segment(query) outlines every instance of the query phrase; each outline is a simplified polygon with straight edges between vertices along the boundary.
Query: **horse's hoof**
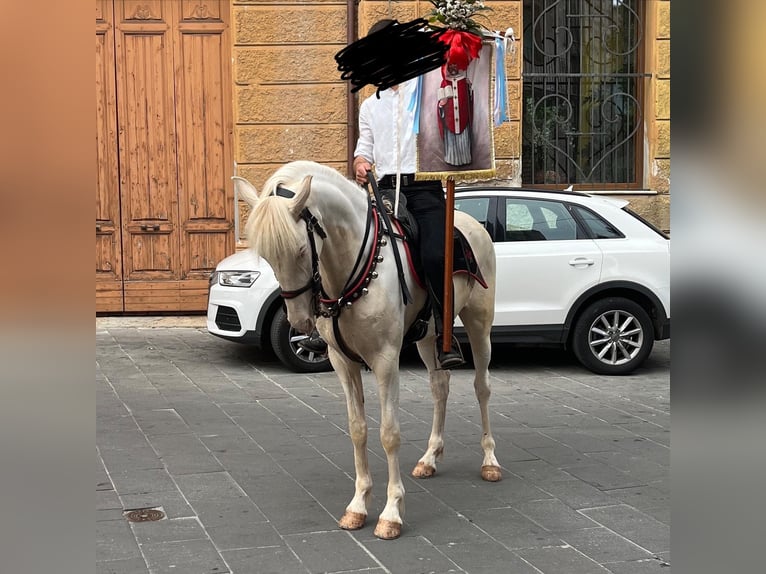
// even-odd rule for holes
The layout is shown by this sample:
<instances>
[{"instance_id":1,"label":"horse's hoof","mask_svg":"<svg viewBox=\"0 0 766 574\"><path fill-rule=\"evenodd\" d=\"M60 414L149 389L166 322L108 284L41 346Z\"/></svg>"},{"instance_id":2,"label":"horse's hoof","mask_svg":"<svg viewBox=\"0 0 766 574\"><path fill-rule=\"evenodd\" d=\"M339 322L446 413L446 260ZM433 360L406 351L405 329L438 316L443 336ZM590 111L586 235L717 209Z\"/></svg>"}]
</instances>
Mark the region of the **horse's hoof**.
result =
<instances>
[{"instance_id":1,"label":"horse's hoof","mask_svg":"<svg viewBox=\"0 0 766 574\"><path fill-rule=\"evenodd\" d=\"M481 469L481 475L483 480L491 482L496 482L502 480L502 472L500 466L490 465L483 465Z\"/></svg>"},{"instance_id":2,"label":"horse's hoof","mask_svg":"<svg viewBox=\"0 0 766 574\"><path fill-rule=\"evenodd\" d=\"M380 518L374 531L374 535L380 539L391 540L398 538L401 534L402 524L382 519Z\"/></svg>"},{"instance_id":3,"label":"horse's hoof","mask_svg":"<svg viewBox=\"0 0 766 574\"><path fill-rule=\"evenodd\" d=\"M338 522L340 528L347 530L356 530L361 529L365 525L366 515L364 514L354 512L346 511Z\"/></svg>"},{"instance_id":4,"label":"horse's hoof","mask_svg":"<svg viewBox=\"0 0 766 574\"><path fill-rule=\"evenodd\" d=\"M416 466L411 473L413 477L422 479L434 477L436 470L434 467L422 462L418 462Z\"/></svg>"}]
</instances>

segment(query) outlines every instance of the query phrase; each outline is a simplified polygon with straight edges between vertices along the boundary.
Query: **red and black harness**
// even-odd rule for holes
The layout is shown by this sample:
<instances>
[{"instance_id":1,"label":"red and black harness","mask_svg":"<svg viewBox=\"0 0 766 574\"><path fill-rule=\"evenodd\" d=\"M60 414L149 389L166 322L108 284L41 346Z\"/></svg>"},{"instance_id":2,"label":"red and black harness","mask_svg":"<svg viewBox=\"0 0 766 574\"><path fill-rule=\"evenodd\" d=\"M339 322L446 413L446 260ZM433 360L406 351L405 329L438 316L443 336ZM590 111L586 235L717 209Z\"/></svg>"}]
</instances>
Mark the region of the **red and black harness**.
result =
<instances>
[{"instance_id":1,"label":"red and black harness","mask_svg":"<svg viewBox=\"0 0 766 574\"><path fill-rule=\"evenodd\" d=\"M321 239L326 239L326 233L318 220L307 207L299 214L306 224L311 252L312 269L310 278L304 286L291 291L281 290L282 299L292 299L311 289L312 295L312 304L315 316L332 318L334 336L342 352L354 361L365 364L357 354L350 350L341 335L338 322L341 311L345 308L349 308L360 298L367 294L369 282L378 277L377 264L384 259L379 250L388 243L385 234L395 239L405 240L404 236L394 232L387 213L378 207L379 201L371 196L368 201L367 219L361 248L348 279L337 298L330 297L324 289L319 271L319 256L314 235L316 233ZM393 249L399 272L405 304L412 300L403 278L404 276L398 250ZM285 187L277 186L276 195L288 198L294 197L295 193ZM365 254L366 249L371 233L373 241L369 253ZM377 185L373 188L377 195Z\"/></svg>"}]
</instances>

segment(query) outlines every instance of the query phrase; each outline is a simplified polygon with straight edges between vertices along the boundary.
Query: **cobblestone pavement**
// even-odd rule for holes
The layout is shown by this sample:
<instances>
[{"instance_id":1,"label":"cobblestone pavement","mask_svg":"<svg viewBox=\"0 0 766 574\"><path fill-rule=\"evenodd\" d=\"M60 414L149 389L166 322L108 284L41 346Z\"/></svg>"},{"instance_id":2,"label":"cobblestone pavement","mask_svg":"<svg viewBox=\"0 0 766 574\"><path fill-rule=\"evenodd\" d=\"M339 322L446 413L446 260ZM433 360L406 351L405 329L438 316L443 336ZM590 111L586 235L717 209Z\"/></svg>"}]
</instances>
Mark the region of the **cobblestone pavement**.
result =
<instances>
[{"instance_id":1,"label":"cobblestone pavement","mask_svg":"<svg viewBox=\"0 0 766 574\"><path fill-rule=\"evenodd\" d=\"M587 372L564 352L496 346L493 350L491 416L504 478L499 484L482 482L479 415L469 367L453 371L447 418L445 456L432 480L416 480L408 474L424 450L430 429L432 408L427 377L414 352L403 354L401 376L401 461L407 495L404 532L398 541L379 541L371 534L385 498L386 464L378 436L379 411L373 376L365 374L374 493L367 527L355 532L341 531L336 523L353 493L353 461L342 391L334 373L301 376L287 371L272 357L207 334L199 317L186 322L97 319L97 564L99 573L400 573L407 574L433 572L582 574L591 573L635 574L670 571L669 390L670 343L659 342L644 367L633 376L606 378ZM157 522L128 522L123 511L159 507L167 517Z\"/></svg>"}]
</instances>

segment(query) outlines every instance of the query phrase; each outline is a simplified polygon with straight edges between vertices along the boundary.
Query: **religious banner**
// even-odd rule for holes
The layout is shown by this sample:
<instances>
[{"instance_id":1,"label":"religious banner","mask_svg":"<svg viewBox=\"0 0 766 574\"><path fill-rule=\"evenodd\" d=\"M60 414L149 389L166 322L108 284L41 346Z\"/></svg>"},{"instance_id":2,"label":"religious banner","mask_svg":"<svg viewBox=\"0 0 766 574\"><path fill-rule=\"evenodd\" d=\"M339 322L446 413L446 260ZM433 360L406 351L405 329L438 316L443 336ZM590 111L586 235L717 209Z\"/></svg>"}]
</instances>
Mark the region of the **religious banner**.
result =
<instances>
[{"instance_id":1,"label":"religious banner","mask_svg":"<svg viewBox=\"0 0 766 574\"><path fill-rule=\"evenodd\" d=\"M474 19L478 13L487 9L482 0L431 0L434 7L429 16L429 25L444 30L438 39L447 46L443 64L438 68L427 73L420 79L416 128L418 136L417 141L418 179L433 179L451 176L485 178L495 176L492 110L490 83L494 42L489 38L484 43L484 34L487 30Z\"/></svg>"},{"instance_id":2,"label":"religious banner","mask_svg":"<svg viewBox=\"0 0 766 574\"><path fill-rule=\"evenodd\" d=\"M449 63L422 76L420 88L417 145L417 178L422 179L441 179L451 176L462 178L486 178L495 176L495 165L491 93L490 87L493 50L492 44L484 44L464 70Z\"/></svg>"}]
</instances>

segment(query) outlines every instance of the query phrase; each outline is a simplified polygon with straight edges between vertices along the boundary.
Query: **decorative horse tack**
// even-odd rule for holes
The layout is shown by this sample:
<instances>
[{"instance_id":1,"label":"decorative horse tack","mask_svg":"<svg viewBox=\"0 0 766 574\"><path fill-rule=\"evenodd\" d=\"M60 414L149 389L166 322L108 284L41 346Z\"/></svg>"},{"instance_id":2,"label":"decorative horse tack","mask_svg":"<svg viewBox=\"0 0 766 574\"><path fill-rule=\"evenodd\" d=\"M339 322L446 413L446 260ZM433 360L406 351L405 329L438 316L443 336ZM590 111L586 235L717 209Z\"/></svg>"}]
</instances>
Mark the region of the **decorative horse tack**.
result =
<instances>
[{"instance_id":1,"label":"decorative horse tack","mask_svg":"<svg viewBox=\"0 0 766 574\"><path fill-rule=\"evenodd\" d=\"M427 298L424 290L416 284L408 267L403 272L414 302L410 306L391 294L398 292L399 279L394 259L383 252L404 247L380 236L380 225L365 190L333 169L312 162L300 161L284 165L267 181L260 196L244 178L234 178L238 191L253 207L246 227L250 246L270 263L280 284L304 286L286 292L285 302L290 323L297 330L311 333L315 324L328 344L329 357L345 392L356 471L355 492L338 524L343 529L363 528L373 492L367 452L367 432L360 360L367 364L375 375L381 407L380 438L388 460L387 502L378 519L375 535L383 539L395 539L401 534L404 506L404 487L400 474L398 454L401 441L398 418L399 394L399 354L404 336ZM501 480L501 470L494 453L495 445L489 421L488 402L490 394L488 368L491 352L489 336L494 311L495 259L492 241L484 228L470 216L456 211L455 224L470 243L486 283L486 288L466 274L454 276L454 304L471 342L475 369L474 386L480 409L482 424L481 446L484 453L480 475L487 481ZM435 335L432 323L425 338L417 342L419 353L428 369L435 410L428 447L411 473L418 478L433 477L444 450L443 432L449 386L450 371L436 370ZM290 199L276 193L281 186L297 190ZM323 303L327 313L316 313ZM316 233L322 241L311 239Z\"/></svg>"}]
</instances>

